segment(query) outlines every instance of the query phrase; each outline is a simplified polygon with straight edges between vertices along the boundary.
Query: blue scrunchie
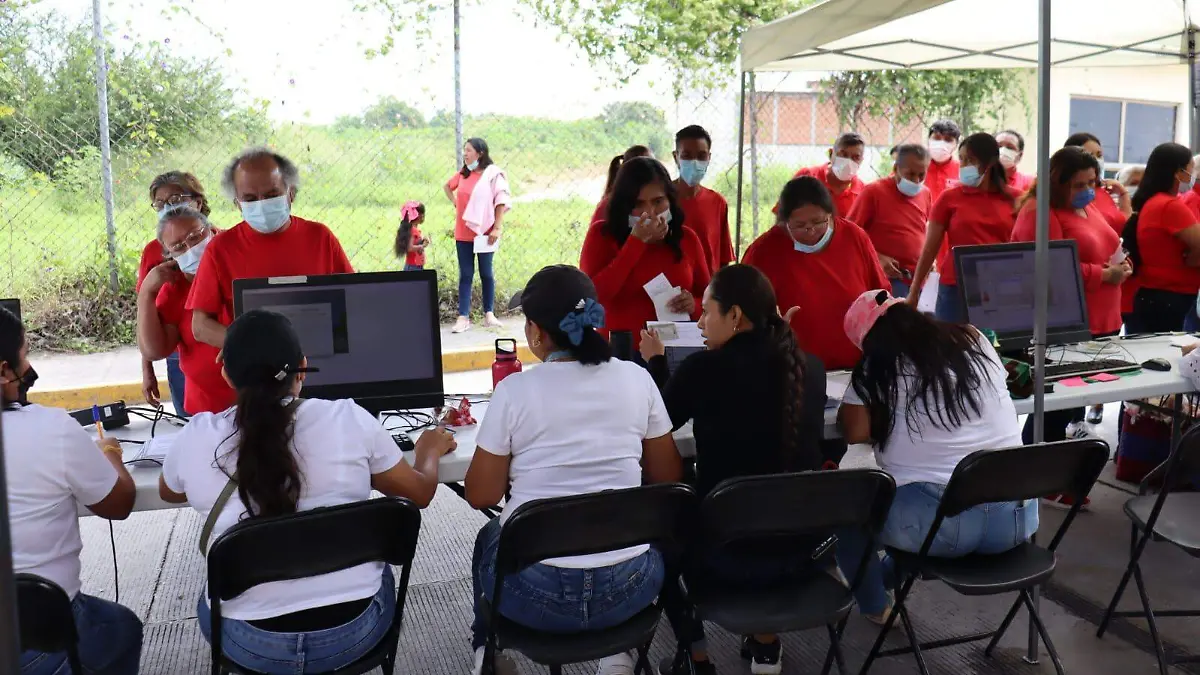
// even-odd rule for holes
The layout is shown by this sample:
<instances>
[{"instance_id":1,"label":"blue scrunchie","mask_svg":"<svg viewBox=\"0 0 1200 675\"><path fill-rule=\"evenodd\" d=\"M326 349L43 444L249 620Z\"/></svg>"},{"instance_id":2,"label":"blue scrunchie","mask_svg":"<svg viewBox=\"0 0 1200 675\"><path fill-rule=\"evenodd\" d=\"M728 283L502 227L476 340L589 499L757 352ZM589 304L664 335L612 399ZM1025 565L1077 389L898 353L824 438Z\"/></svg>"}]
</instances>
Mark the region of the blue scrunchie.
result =
<instances>
[{"instance_id":1,"label":"blue scrunchie","mask_svg":"<svg viewBox=\"0 0 1200 675\"><path fill-rule=\"evenodd\" d=\"M560 322L559 327L567 336L573 346L581 345L586 327L601 328L605 326L605 312L604 307L593 299L585 298L577 305L576 309L567 314Z\"/></svg>"}]
</instances>

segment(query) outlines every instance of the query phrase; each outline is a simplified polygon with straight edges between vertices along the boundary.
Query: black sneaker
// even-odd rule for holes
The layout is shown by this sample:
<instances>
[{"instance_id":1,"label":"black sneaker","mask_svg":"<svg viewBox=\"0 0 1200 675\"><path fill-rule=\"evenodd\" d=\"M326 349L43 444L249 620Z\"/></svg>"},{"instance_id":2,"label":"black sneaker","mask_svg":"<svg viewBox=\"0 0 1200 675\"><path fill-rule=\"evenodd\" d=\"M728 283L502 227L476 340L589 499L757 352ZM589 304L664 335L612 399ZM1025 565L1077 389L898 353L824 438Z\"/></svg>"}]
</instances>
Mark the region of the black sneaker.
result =
<instances>
[{"instance_id":1,"label":"black sneaker","mask_svg":"<svg viewBox=\"0 0 1200 675\"><path fill-rule=\"evenodd\" d=\"M680 658L678 661L674 658L667 658L660 662L658 670L659 675L691 675L692 670L689 670L685 658ZM695 675L716 675L717 673L715 666L709 659L705 661L699 662L693 661L691 665Z\"/></svg>"},{"instance_id":2,"label":"black sneaker","mask_svg":"<svg viewBox=\"0 0 1200 675\"><path fill-rule=\"evenodd\" d=\"M751 661L751 674L756 675L779 675L782 670L782 645L779 639L767 644L760 643L751 637L744 637L742 642L741 657Z\"/></svg>"}]
</instances>

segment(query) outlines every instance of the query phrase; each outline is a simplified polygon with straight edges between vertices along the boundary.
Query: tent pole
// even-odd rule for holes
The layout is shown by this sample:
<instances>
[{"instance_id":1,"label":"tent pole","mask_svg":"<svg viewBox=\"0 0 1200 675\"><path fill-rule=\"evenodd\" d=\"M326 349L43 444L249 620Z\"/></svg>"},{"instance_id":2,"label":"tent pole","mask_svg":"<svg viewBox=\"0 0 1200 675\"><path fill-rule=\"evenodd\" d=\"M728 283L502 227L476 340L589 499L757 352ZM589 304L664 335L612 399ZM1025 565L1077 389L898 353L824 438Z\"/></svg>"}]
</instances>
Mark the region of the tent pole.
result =
<instances>
[{"instance_id":1,"label":"tent pole","mask_svg":"<svg viewBox=\"0 0 1200 675\"><path fill-rule=\"evenodd\" d=\"M1047 341L1047 316L1049 300L1049 267L1048 250L1049 228L1049 189L1038 189L1036 198L1035 288L1034 357L1034 418L1033 441L1040 444L1044 440L1045 408L1044 393L1045 375L1044 371ZM1051 0L1039 0L1037 97L1038 101L1038 158L1037 175L1043 177L1050 176L1050 136L1051 30ZM1029 624L1027 663L1037 664L1039 655L1039 638L1031 617ZM1037 604L1041 589L1034 589L1033 602Z\"/></svg>"},{"instance_id":2,"label":"tent pole","mask_svg":"<svg viewBox=\"0 0 1200 675\"><path fill-rule=\"evenodd\" d=\"M1187 40L1188 54L1188 79L1189 121L1189 132L1190 147L1194 153L1200 148L1200 108L1197 98L1197 84L1195 30L1189 23Z\"/></svg>"},{"instance_id":3,"label":"tent pole","mask_svg":"<svg viewBox=\"0 0 1200 675\"><path fill-rule=\"evenodd\" d=\"M735 231L734 242L736 258L740 259L741 247L742 214L743 192L746 110L746 83L747 75L744 71L740 77L740 92L738 152L736 200Z\"/></svg>"},{"instance_id":4,"label":"tent pole","mask_svg":"<svg viewBox=\"0 0 1200 675\"><path fill-rule=\"evenodd\" d=\"M758 212L759 198L758 169L757 143L758 127L758 116L759 108L758 104L755 74L752 70L748 75L748 80L750 116L749 126L750 142L750 165L751 199L752 204L751 211L752 237L757 239L759 232L759 216Z\"/></svg>"}]
</instances>

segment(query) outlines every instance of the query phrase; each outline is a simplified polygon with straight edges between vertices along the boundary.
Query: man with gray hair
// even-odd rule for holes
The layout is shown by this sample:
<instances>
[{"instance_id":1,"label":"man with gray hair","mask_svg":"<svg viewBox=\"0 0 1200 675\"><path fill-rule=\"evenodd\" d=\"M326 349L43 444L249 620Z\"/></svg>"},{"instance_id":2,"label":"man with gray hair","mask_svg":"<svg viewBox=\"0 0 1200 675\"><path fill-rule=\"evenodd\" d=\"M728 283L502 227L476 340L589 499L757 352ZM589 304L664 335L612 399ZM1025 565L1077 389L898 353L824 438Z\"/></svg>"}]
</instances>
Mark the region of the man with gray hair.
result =
<instances>
[{"instance_id":1,"label":"man with gray hair","mask_svg":"<svg viewBox=\"0 0 1200 675\"><path fill-rule=\"evenodd\" d=\"M930 157L927 148L920 144L906 144L898 146L892 173L865 186L853 205L847 217L865 230L874 246L882 267L890 282L893 295L897 297L907 297L911 280L924 243L926 225L932 206L932 192L924 185L929 167Z\"/></svg>"},{"instance_id":2,"label":"man with gray hair","mask_svg":"<svg viewBox=\"0 0 1200 675\"><path fill-rule=\"evenodd\" d=\"M299 173L295 163L265 146L245 150L233 159L224 171L221 187L240 209L244 221L214 239L206 250L185 307L192 312L195 339L218 349L223 347L226 327L233 321L232 283L235 279L351 273L353 269L341 245L327 226L292 215L291 208L299 188Z\"/></svg>"}]
</instances>

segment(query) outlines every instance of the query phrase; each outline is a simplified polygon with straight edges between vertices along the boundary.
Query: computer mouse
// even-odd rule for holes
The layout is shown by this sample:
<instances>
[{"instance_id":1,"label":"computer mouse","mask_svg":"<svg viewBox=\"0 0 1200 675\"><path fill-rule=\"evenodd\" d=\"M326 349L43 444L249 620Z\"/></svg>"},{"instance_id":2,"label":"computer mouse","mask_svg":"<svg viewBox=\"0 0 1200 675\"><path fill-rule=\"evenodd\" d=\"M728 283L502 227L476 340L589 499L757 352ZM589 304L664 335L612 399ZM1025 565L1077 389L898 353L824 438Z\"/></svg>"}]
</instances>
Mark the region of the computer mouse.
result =
<instances>
[{"instance_id":1,"label":"computer mouse","mask_svg":"<svg viewBox=\"0 0 1200 675\"><path fill-rule=\"evenodd\" d=\"M1154 358L1146 361L1141 364L1142 367L1148 370L1163 372L1170 371L1172 368L1170 362L1163 358Z\"/></svg>"}]
</instances>

